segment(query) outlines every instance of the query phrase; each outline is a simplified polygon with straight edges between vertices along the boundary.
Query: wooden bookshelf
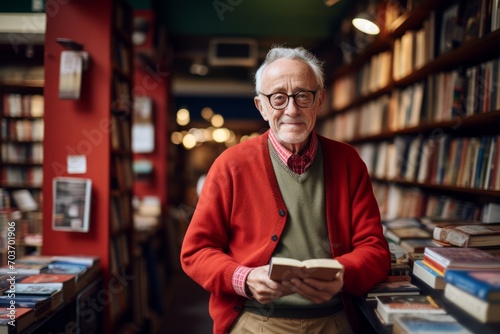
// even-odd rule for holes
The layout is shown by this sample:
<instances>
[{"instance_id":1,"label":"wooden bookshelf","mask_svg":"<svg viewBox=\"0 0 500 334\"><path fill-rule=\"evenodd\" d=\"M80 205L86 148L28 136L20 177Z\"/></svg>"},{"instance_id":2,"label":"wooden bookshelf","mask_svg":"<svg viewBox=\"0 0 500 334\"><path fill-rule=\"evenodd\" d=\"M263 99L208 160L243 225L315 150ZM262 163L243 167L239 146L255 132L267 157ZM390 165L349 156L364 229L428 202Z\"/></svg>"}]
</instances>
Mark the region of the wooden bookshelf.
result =
<instances>
[{"instance_id":1,"label":"wooden bookshelf","mask_svg":"<svg viewBox=\"0 0 500 334\"><path fill-rule=\"evenodd\" d=\"M459 163L451 157L449 144L457 141L474 138L483 139L488 143L499 136L500 112L497 95L500 76L497 69L500 62L500 29L493 27L482 35L463 42L444 52L440 52L440 33L443 13L451 6L458 3L462 14L467 1L424 1L418 3L389 30L377 37L349 63L339 67L329 79L332 87L332 105L329 113L323 114L318 121L319 132L328 137L350 143L371 158L365 161L375 184L406 189L418 189L424 195L447 196L479 205L500 201L500 189L498 184L484 183L485 171L491 168L496 174L498 162L497 155L488 156L483 154L484 171L476 175L482 179L472 185L444 182L438 178L409 178L403 174L402 165L414 164L416 174L423 166L423 146L418 146L416 158L411 159L408 155L412 141L420 137L434 140L434 150L443 156L438 160L427 162L426 167L446 174ZM396 68L398 68L396 44L408 31L417 33L421 30L427 33L425 43L417 45L414 40L413 49L419 48L432 49L417 66L415 53L409 56L411 71L401 77L397 77ZM369 91L352 83L370 80L370 65L374 57L389 50L392 54L390 66L386 66L386 72L378 74L388 77L386 86ZM383 154L382 147L388 150L396 150L395 156L385 156L389 160L399 160L398 164L385 166L391 171L382 176L376 175L377 164ZM411 143L403 149L394 147L401 143L403 138ZM449 138L441 150L438 142L444 138ZM356 92L341 90L346 87L356 87ZM423 93L417 94L417 84L421 84ZM474 168L481 168L479 157L475 162ZM453 80L451 86L444 86L445 80ZM345 103L335 104L335 100L340 98ZM482 142L480 147L485 150L489 149ZM412 106L419 103L420 107L413 110ZM492 154L499 150L494 144ZM476 78L469 73L481 73ZM430 22L434 22L434 29L429 28ZM407 102L403 104L403 93Z\"/></svg>"},{"instance_id":2,"label":"wooden bookshelf","mask_svg":"<svg viewBox=\"0 0 500 334\"><path fill-rule=\"evenodd\" d=\"M77 0L60 7L57 15L47 16L45 66L46 98L45 107L47 111L44 159L44 202L43 213L45 238L53 242L46 243L42 249L44 255L66 255L77 254L98 256L103 274L100 308L103 312L103 332L117 332L137 320L133 316L136 307L132 301L134 281L131 262L134 236L132 222L132 197L133 193L132 156L130 141L133 76L132 45L131 41L132 27L132 10L127 1L116 0L103 2ZM55 231L51 228L53 197L52 180L56 176L83 177L92 179L92 191L90 211L90 228L88 233ZM68 38L82 45L84 51L88 52L90 60L88 69L83 71L80 98L75 100L59 99L59 80L60 55L64 48L55 41L59 38ZM74 174L68 172L68 157L80 157L84 162L84 171Z\"/></svg>"},{"instance_id":3,"label":"wooden bookshelf","mask_svg":"<svg viewBox=\"0 0 500 334\"><path fill-rule=\"evenodd\" d=\"M15 222L16 244L19 256L35 251L41 247L41 243L33 244L25 242L24 238L29 235L42 235L42 221L41 217L42 201L43 128L44 124L43 113L44 85L43 80L9 80L3 77L0 81L0 119L2 130L0 138L0 188L2 199L0 206L2 213L2 230L6 229L7 225L3 218ZM13 194L24 189L28 191L37 204L37 208L28 212L23 212L14 198ZM0 263L6 264L7 245L6 234L1 234L6 236L1 238ZM24 71L20 67L18 75L23 76ZM24 70L29 72L29 67Z\"/></svg>"}]
</instances>

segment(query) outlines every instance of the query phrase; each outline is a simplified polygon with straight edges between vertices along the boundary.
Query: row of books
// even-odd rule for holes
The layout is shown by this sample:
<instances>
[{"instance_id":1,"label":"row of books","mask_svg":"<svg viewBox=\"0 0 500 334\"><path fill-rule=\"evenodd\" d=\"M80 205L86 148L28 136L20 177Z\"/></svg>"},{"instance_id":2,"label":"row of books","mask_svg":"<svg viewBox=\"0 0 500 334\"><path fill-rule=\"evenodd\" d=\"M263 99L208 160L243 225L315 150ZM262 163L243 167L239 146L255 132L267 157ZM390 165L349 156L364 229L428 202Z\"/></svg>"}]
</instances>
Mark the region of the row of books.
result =
<instances>
[{"instance_id":1,"label":"row of books","mask_svg":"<svg viewBox=\"0 0 500 334\"><path fill-rule=\"evenodd\" d=\"M0 330L10 333L21 333L36 322L42 320L58 310L61 306L73 300L78 293L99 275L99 258L92 256L53 256L31 255L16 260L16 265L0 266ZM12 303L15 307L15 313L10 312Z\"/></svg>"},{"instance_id":2,"label":"row of books","mask_svg":"<svg viewBox=\"0 0 500 334\"><path fill-rule=\"evenodd\" d=\"M480 205L474 202L466 201L443 195L438 195L426 192L419 188L411 187L406 187L388 183L375 181L373 184L374 193L377 200L382 218L386 220L399 218L418 217L424 216L429 217L447 219L480 220L483 216L485 205Z\"/></svg>"},{"instance_id":3,"label":"row of books","mask_svg":"<svg viewBox=\"0 0 500 334\"><path fill-rule=\"evenodd\" d=\"M31 186L40 187L43 182L43 170L41 166L35 166L31 167L27 166L18 166L14 167L8 166L1 169L1 183L6 186Z\"/></svg>"},{"instance_id":4,"label":"row of books","mask_svg":"<svg viewBox=\"0 0 500 334\"><path fill-rule=\"evenodd\" d=\"M392 132L425 124L446 121L455 121L454 126L459 126L464 118L482 113L495 111L500 109L500 92L498 85L500 59L495 59L479 65L468 68L464 73L459 70L444 72L429 76L425 80L403 88L394 88L390 94L385 94L362 105L354 107L327 120L322 124L321 133L336 140L348 141L377 135L388 131Z\"/></svg>"},{"instance_id":5,"label":"row of books","mask_svg":"<svg viewBox=\"0 0 500 334\"><path fill-rule=\"evenodd\" d=\"M44 99L43 95L39 94L27 94L12 93L8 94L3 94L3 111L2 115L5 117L43 117L44 111Z\"/></svg>"},{"instance_id":6,"label":"row of books","mask_svg":"<svg viewBox=\"0 0 500 334\"><path fill-rule=\"evenodd\" d=\"M22 119L18 120L8 119L1 119L1 137L3 140L22 141L30 142L35 141L43 141L44 135L44 123L43 119Z\"/></svg>"},{"instance_id":7,"label":"row of books","mask_svg":"<svg viewBox=\"0 0 500 334\"><path fill-rule=\"evenodd\" d=\"M117 150L131 150L131 143L130 124L129 119L123 119L117 115L113 115L111 120L112 124L111 135L111 145L112 149Z\"/></svg>"},{"instance_id":8,"label":"row of books","mask_svg":"<svg viewBox=\"0 0 500 334\"><path fill-rule=\"evenodd\" d=\"M397 180L460 187L493 190L500 190L500 136L464 137L454 138L447 134L443 134L435 138L421 135L415 136L396 136L393 141L372 142L356 146L371 175L380 179Z\"/></svg>"},{"instance_id":9,"label":"row of books","mask_svg":"<svg viewBox=\"0 0 500 334\"><path fill-rule=\"evenodd\" d=\"M26 145L22 143L17 143L9 142L7 143L2 143L1 148L1 156L4 163L36 163L41 164L43 161L43 143L33 143L30 145Z\"/></svg>"}]
</instances>

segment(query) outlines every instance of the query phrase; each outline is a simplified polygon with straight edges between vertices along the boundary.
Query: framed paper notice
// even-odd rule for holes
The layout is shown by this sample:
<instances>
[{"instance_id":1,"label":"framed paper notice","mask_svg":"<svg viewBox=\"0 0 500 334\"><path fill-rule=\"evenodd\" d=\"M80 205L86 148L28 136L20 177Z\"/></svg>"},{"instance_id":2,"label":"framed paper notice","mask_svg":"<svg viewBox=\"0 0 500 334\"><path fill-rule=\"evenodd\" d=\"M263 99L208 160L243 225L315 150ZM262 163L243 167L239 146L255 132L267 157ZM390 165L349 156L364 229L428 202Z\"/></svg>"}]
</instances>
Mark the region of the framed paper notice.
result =
<instances>
[{"instance_id":1,"label":"framed paper notice","mask_svg":"<svg viewBox=\"0 0 500 334\"><path fill-rule=\"evenodd\" d=\"M53 230L83 232L89 232L89 223L91 196L91 187L92 183L90 179L83 178L61 177L57 177L53 179L53 217L52 226Z\"/></svg>"}]
</instances>

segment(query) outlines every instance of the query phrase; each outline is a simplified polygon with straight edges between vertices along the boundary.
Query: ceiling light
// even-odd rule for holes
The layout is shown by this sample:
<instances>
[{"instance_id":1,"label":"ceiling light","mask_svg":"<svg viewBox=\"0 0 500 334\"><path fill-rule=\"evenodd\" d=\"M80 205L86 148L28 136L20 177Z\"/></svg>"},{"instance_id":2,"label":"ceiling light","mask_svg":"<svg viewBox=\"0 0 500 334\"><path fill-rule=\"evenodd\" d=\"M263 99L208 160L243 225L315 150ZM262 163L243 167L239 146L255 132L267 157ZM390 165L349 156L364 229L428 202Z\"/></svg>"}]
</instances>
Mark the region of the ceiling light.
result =
<instances>
[{"instance_id":1,"label":"ceiling light","mask_svg":"<svg viewBox=\"0 0 500 334\"><path fill-rule=\"evenodd\" d=\"M362 32L371 35L376 35L380 33L380 29L376 23L376 21L372 15L366 12L360 12L352 21L353 26Z\"/></svg>"}]
</instances>

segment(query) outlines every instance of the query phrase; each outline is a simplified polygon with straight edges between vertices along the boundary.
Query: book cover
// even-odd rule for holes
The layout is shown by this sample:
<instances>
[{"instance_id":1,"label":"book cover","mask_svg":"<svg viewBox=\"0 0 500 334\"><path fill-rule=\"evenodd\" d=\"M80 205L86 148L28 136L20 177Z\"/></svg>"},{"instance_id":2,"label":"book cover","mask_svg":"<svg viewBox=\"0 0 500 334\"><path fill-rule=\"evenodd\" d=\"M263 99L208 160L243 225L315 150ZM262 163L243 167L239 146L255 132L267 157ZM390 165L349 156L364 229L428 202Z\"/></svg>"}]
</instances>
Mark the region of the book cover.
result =
<instances>
[{"instance_id":1,"label":"book cover","mask_svg":"<svg viewBox=\"0 0 500 334\"><path fill-rule=\"evenodd\" d=\"M474 224L472 225L458 225L436 227L433 232L433 239L451 244L452 245L460 247L477 247L500 246L500 224Z\"/></svg>"},{"instance_id":2,"label":"book cover","mask_svg":"<svg viewBox=\"0 0 500 334\"><path fill-rule=\"evenodd\" d=\"M444 289L446 282L445 284L444 276L439 272L435 270L430 266L422 260L415 260L414 262L412 271L414 276L421 280L424 283L433 289L440 290Z\"/></svg>"},{"instance_id":3,"label":"book cover","mask_svg":"<svg viewBox=\"0 0 500 334\"><path fill-rule=\"evenodd\" d=\"M424 238L431 239L432 237L431 233L419 227L413 226L415 227L391 228L386 230L385 234L386 238L395 242L398 243L405 239L411 239Z\"/></svg>"},{"instance_id":4,"label":"book cover","mask_svg":"<svg viewBox=\"0 0 500 334\"><path fill-rule=\"evenodd\" d=\"M51 297L49 296L18 295L14 298L8 295L0 295L0 307L8 307L11 305L11 301L14 300L16 308L29 308L34 309L36 319L40 319L51 311Z\"/></svg>"},{"instance_id":5,"label":"book cover","mask_svg":"<svg viewBox=\"0 0 500 334\"><path fill-rule=\"evenodd\" d=\"M53 179L53 217L52 226L53 230L84 232L89 232L89 224L91 197L92 180L85 178L61 177L57 177Z\"/></svg>"},{"instance_id":6,"label":"book cover","mask_svg":"<svg viewBox=\"0 0 500 334\"><path fill-rule=\"evenodd\" d=\"M409 281L403 279L401 280L390 280L382 282L377 284L367 293L366 298L368 300L375 300L375 296L381 296L404 295L420 295L420 288Z\"/></svg>"},{"instance_id":7,"label":"book cover","mask_svg":"<svg viewBox=\"0 0 500 334\"><path fill-rule=\"evenodd\" d=\"M423 253L426 247L436 247L440 246L435 243L432 239L428 238L422 238L420 239L406 239L401 241L400 243L400 247L409 253Z\"/></svg>"},{"instance_id":8,"label":"book cover","mask_svg":"<svg viewBox=\"0 0 500 334\"><path fill-rule=\"evenodd\" d=\"M458 322L452 315L446 314L414 314L410 315L398 315L394 317L393 332L395 334L408 334L412 333L425 334L436 334L440 333L459 334L473 334L469 330Z\"/></svg>"},{"instance_id":9,"label":"book cover","mask_svg":"<svg viewBox=\"0 0 500 334\"><path fill-rule=\"evenodd\" d=\"M424 258L429 260L431 263L442 266L445 269L451 269L455 268L466 269L500 269L500 259L478 248L448 247L444 247L440 248L436 247L427 247L424 252Z\"/></svg>"},{"instance_id":10,"label":"book cover","mask_svg":"<svg viewBox=\"0 0 500 334\"><path fill-rule=\"evenodd\" d=\"M447 270L444 277L445 281L454 285L459 288L484 300L498 302L500 302L500 272L496 271L478 270L471 271L461 270Z\"/></svg>"},{"instance_id":11,"label":"book cover","mask_svg":"<svg viewBox=\"0 0 500 334\"><path fill-rule=\"evenodd\" d=\"M0 333L22 333L25 329L36 321L35 314L34 310L30 308L19 307L14 309L14 310L8 307L0 307L0 327L8 327L6 331L1 330Z\"/></svg>"},{"instance_id":12,"label":"book cover","mask_svg":"<svg viewBox=\"0 0 500 334\"><path fill-rule=\"evenodd\" d=\"M468 293L452 284L447 284L444 290L444 298L476 319L481 323L500 322L500 302L489 302Z\"/></svg>"},{"instance_id":13,"label":"book cover","mask_svg":"<svg viewBox=\"0 0 500 334\"><path fill-rule=\"evenodd\" d=\"M23 263L17 263L14 265L8 265L0 266L0 275L12 274L19 275L30 275L39 274L47 270L47 265L42 263L31 262L27 262Z\"/></svg>"},{"instance_id":14,"label":"book cover","mask_svg":"<svg viewBox=\"0 0 500 334\"><path fill-rule=\"evenodd\" d=\"M270 261L269 276L272 280L289 280L293 278L313 278L325 280L330 280L334 279L336 275L343 267L337 260L331 259L310 259L302 261L294 259L286 258L272 257L271 261Z\"/></svg>"},{"instance_id":15,"label":"book cover","mask_svg":"<svg viewBox=\"0 0 500 334\"><path fill-rule=\"evenodd\" d=\"M64 300L68 301L75 295L76 291L76 280L75 275L67 274L55 274L44 273L35 275L28 276L19 283L41 284L54 283L58 283L62 286L61 290L63 290Z\"/></svg>"},{"instance_id":16,"label":"book cover","mask_svg":"<svg viewBox=\"0 0 500 334\"><path fill-rule=\"evenodd\" d=\"M445 314L446 312L431 296L419 295L410 296L406 295L400 296L376 296L377 303L376 310L385 324L393 324L394 319L394 315L399 314Z\"/></svg>"},{"instance_id":17,"label":"book cover","mask_svg":"<svg viewBox=\"0 0 500 334\"><path fill-rule=\"evenodd\" d=\"M77 277L83 274L87 271L88 267L86 265L73 263L74 262L56 261L51 262L53 263L48 264L48 266L47 273L56 274L67 274L74 275Z\"/></svg>"}]
</instances>

